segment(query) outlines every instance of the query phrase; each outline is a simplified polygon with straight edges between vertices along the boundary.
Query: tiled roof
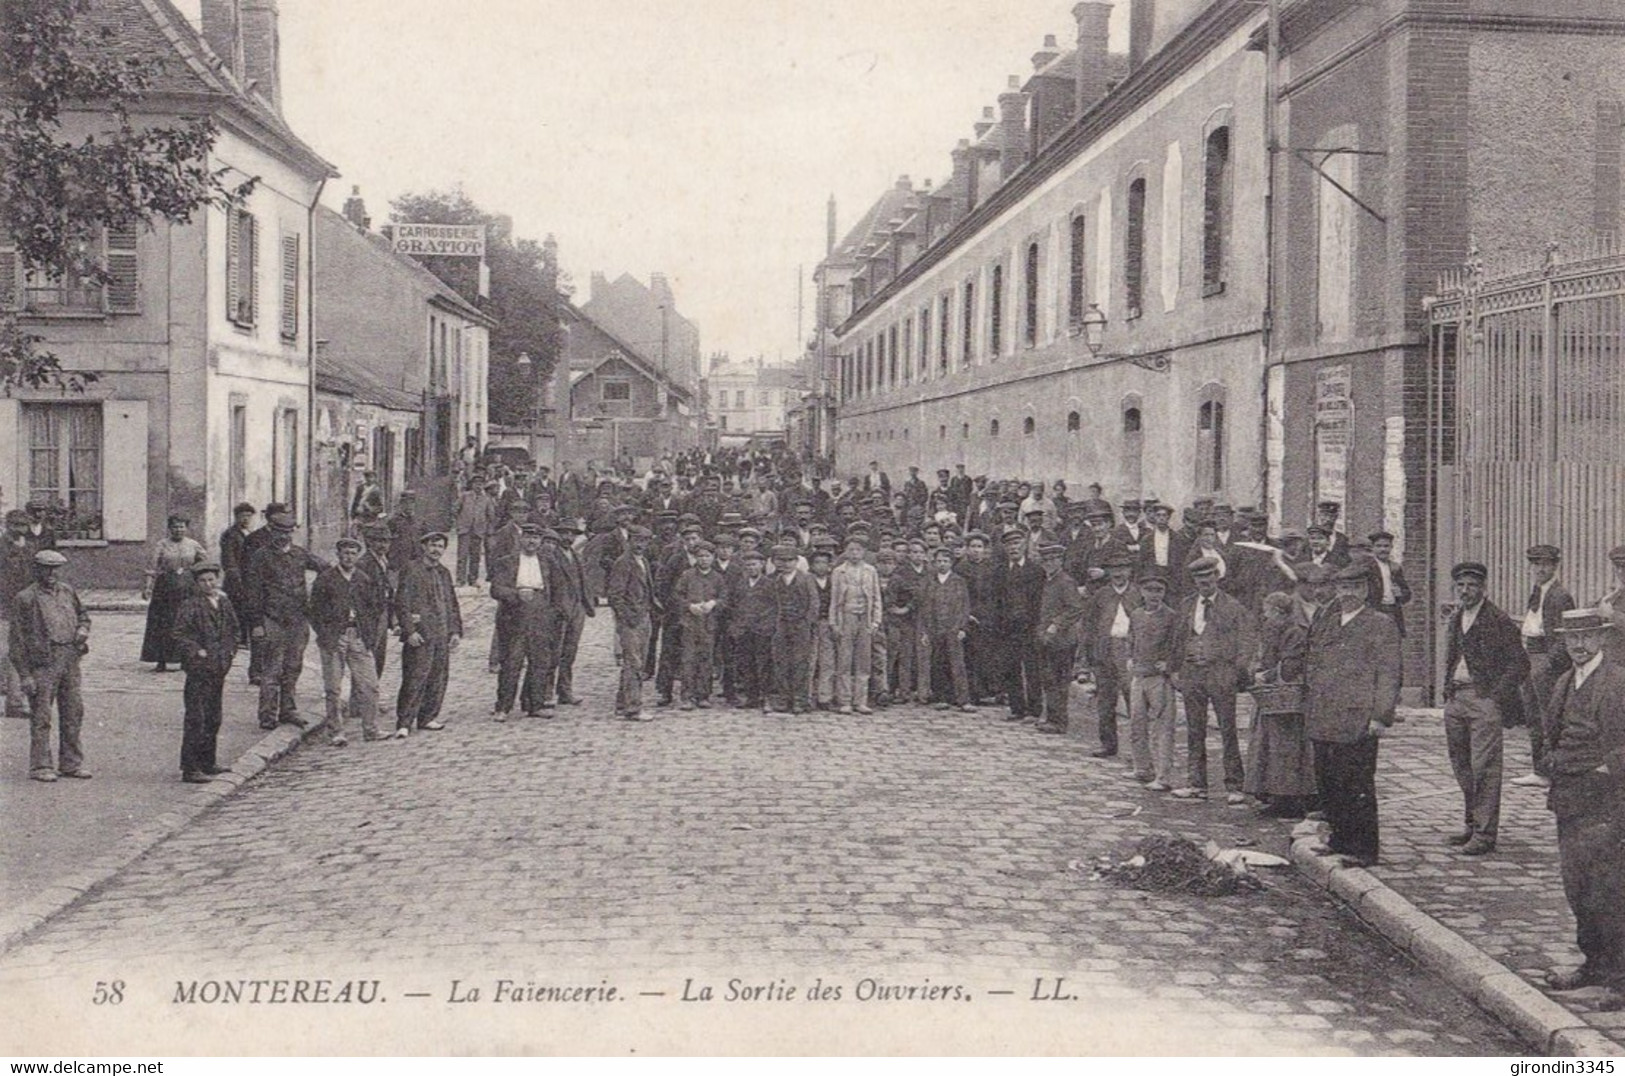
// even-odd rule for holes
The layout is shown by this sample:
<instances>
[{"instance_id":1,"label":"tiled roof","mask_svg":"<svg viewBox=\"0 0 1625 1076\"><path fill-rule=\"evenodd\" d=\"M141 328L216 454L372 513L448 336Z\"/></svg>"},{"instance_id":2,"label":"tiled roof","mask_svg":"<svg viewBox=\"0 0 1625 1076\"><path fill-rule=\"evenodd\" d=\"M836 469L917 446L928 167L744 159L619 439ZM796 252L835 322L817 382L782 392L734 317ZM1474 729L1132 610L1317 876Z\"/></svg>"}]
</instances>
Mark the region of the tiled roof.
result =
<instances>
[{"instance_id":1,"label":"tiled roof","mask_svg":"<svg viewBox=\"0 0 1625 1076\"><path fill-rule=\"evenodd\" d=\"M357 402L400 411L420 412L424 409L421 399L399 389L389 387L360 365L342 364L335 359L318 354L316 364L316 391L351 397Z\"/></svg>"},{"instance_id":2,"label":"tiled roof","mask_svg":"<svg viewBox=\"0 0 1625 1076\"><path fill-rule=\"evenodd\" d=\"M884 229L893 218L902 215L903 207L916 196L910 191L903 189L894 184L878 198L869 210L836 246L828 261L834 262L855 260L859 250L872 240L878 238L877 233Z\"/></svg>"}]
</instances>

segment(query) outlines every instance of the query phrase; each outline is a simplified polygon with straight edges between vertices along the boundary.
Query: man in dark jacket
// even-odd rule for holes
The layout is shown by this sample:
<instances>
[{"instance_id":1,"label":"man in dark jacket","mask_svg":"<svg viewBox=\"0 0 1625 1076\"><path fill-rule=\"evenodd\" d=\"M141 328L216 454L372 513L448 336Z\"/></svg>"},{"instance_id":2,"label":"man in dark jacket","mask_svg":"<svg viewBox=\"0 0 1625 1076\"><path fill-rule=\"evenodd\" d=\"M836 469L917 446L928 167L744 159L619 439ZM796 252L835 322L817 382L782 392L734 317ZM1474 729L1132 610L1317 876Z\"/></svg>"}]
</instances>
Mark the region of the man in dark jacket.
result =
<instances>
[{"instance_id":1,"label":"man in dark jacket","mask_svg":"<svg viewBox=\"0 0 1625 1076\"><path fill-rule=\"evenodd\" d=\"M1533 576L1533 584L1520 629L1520 637L1530 664L1530 672L1522 690L1522 699L1530 733L1532 772L1513 779L1511 784L1527 787L1546 787L1550 784L1546 773L1543 728L1545 706L1558 680L1570 665L1563 638L1557 634L1562 615L1576 607L1576 601L1556 577L1562 554L1557 546L1541 544L1529 548L1526 554Z\"/></svg>"},{"instance_id":2,"label":"man in dark jacket","mask_svg":"<svg viewBox=\"0 0 1625 1076\"><path fill-rule=\"evenodd\" d=\"M1595 1007L1603 1011L1625 1010L1625 918L1620 899L1625 890L1625 724L1625 668L1603 654L1611 621L1595 608L1564 613L1557 628L1572 665L1560 678L1545 710L1547 763L1552 783L1547 802L1556 819L1559 858L1564 890L1577 924L1577 942L1585 961L1579 968L1547 972L1548 984L1561 991L1601 985L1605 990Z\"/></svg>"},{"instance_id":3,"label":"man in dark jacket","mask_svg":"<svg viewBox=\"0 0 1625 1076\"><path fill-rule=\"evenodd\" d=\"M1336 575L1338 602L1313 619L1306 662L1306 731L1313 744L1316 776L1330 835L1324 850L1362 867L1374 864L1378 858L1379 842L1375 774L1380 736L1394 723L1401 679L1399 636L1392 619L1367 605L1367 577L1365 565L1344 566Z\"/></svg>"},{"instance_id":4,"label":"man in dark jacket","mask_svg":"<svg viewBox=\"0 0 1625 1076\"><path fill-rule=\"evenodd\" d=\"M1116 757L1119 749L1118 709L1128 712L1130 637L1130 614L1143 603L1132 580L1136 561L1127 551L1121 551L1101 563L1108 578L1088 594L1081 630L1081 639L1095 683L1099 746L1093 755L1100 758Z\"/></svg>"},{"instance_id":5,"label":"man in dark jacket","mask_svg":"<svg viewBox=\"0 0 1625 1076\"><path fill-rule=\"evenodd\" d=\"M1447 838L1447 844L1460 847L1462 855L1482 855L1495 850L1499 819L1503 750L1503 728L1523 724L1521 689L1530 667L1516 626L1506 614L1485 598L1488 569L1479 562L1462 562L1451 569L1459 604L1450 619L1447 649L1444 718L1450 762L1463 796L1465 821L1462 831Z\"/></svg>"},{"instance_id":6,"label":"man in dark jacket","mask_svg":"<svg viewBox=\"0 0 1625 1076\"><path fill-rule=\"evenodd\" d=\"M817 586L809 575L797 567L798 553L794 545L783 543L774 547L773 558L776 569L772 581L776 602L775 628L772 649L772 661L774 672L774 697L772 709L780 713L802 714L812 709L810 671L811 667L813 636L820 614L820 598Z\"/></svg>"},{"instance_id":7,"label":"man in dark jacket","mask_svg":"<svg viewBox=\"0 0 1625 1076\"><path fill-rule=\"evenodd\" d=\"M772 686L772 643L777 614L776 598L771 581L763 571L765 558L759 550L752 548L741 555L742 571L730 584L727 625L728 644L733 650L738 687L745 708L762 709Z\"/></svg>"},{"instance_id":8,"label":"man in dark jacket","mask_svg":"<svg viewBox=\"0 0 1625 1076\"><path fill-rule=\"evenodd\" d=\"M994 658L999 645L1000 567L989 556L989 538L982 532L974 529L966 537L966 556L956 565L956 571L965 578L970 598L970 621L966 643L971 702L977 705L984 704L1001 690L1001 673Z\"/></svg>"},{"instance_id":9,"label":"man in dark jacket","mask_svg":"<svg viewBox=\"0 0 1625 1076\"><path fill-rule=\"evenodd\" d=\"M364 552L359 563L368 580L368 585L372 591L370 602L379 611L373 651L375 672L381 678L386 661L389 632L393 622L393 605L396 575L388 559L387 553L391 537L387 525L375 522L363 528Z\"/></svg>"},{"instance_id":10,"label":"man in dark jacket","mask_svg":"<svg viewBox=\"0 0 1625 1076\"><path fill-rule=\"evenodd\" d=\"M620 648L621 673L615 713L631 720L646 721L653 717L642 712L642 687L645 676L644 655L648 646L653 600L653 580L646 555L653 535L647 528L632 525L627 532L627 547L610 569L606 586L606 597L614 616Z\"/></svg>"},{"instance_id":11,"label":"man in dark jacket","mask_svg":"<svg viewBox=\"0 0 1625 1076\"><path fill-rule=\"evenodd\" d=\"M378 686L375 662L376 636L382 629L381 591L359 564L364 549L362 541L347 537L336 542L337 563L318 574L311 590L311 617L322 664L328 741L334 746L347 745L345 730L346 708L341 704L345 671L350 673L349 718L359 721L365 741L381 740L378 724Z\"/></svg>"},{"instance_id":12,"label":"man in dark jacket","mask_svg":"<svg viewBox=\"0 0 1625 1076\"><path fill-rule=\"evenodd\" d=\"M240 627L230 597L220 590L222 567L218 563L202 562L191 567L197 589L178 608L172 636L186 677L183 690L184 718L180 763L184 783L210 783L215 776L230 770L217 764L217 739L222 720L224 683L235 658Z\"/></svg>"},{"instance_id":13,"label":"man in dark jacket","mask_svg":"<svg viewBox=\"0 0 1625 1076\"><path fill-rule=\"evenodd\" d=\"M245 591L249 552L248 540L252 532L251 524L257 511L251 503L243 502L235 506L233 513L233 523L219 535L220 565L223 571L222 588L235 607L242 608L246 604ZM247 644L247 623L239 623L240 629L244 633L241 642Z\"/></svg>"},{"instance_id":14,"label":"man in dark jacket","mask_svg":"<svg viewBox=\"0 0 1625 1076\"><path fill-rule=\"evenodd\" d=\"M505 642L494 715L498 722L506 721L518 694L524 673L523 713L533 717L552 707L544 697L549 676L556 673L555 645L559 635L563 573L555 555L543 547L545 528L536 523L525 523L522 530L518 552L491 564L491 597L499 603L497 615Z\"/></svg>"},{"instance_id":15,"label":"man in dark jacket","mask_svg":"<svg viewBox=\"0 0 1625 1076\"><path fill-rule=\"evenodd\" d=\"M459 605L450 571L441 563L449 540L444 532L429 532L420 539L421 555L401 570L395 598L395 620L402 638L402 680L397 700L397 739L406 739L412 729L437 730L445 727L439 718L447 685L450 656L460 642L463 632Z\"/></svg>"},{"instance_id":16,"label":"man in dark jacket","mask_svg":"<svg viewBox=\"0 0 1625 1076\"><path fill-rule=\"evenodd\" d=\"M1026 533L1017 528L1008 528L1003 532L1002 543L1005 555L999 626L1004 654L1005 687L1009 709L1008 720L1017 721L1039 717L1043 709L1044 655L1037 640L1038 615L1046 577L1045 570L1027 556Z\"/></svg>"},{"instance_id":17,"label":"man in dark jacket","mask_svg":"<svg viewBox=\"0 0 1625 1076\"><path fill-rule=\"evenodd\" d=\"M955 573L952 552L944 546L933 553L933 568L919 596L918 627L921 636L922 692L934 692L939 698L937 709L947 709L952 704L965 712L976 712L970 701L969 683L965 665L964 644L970 619L970 596L964 577ZM951 683L946 687L931 688L931 680L937 672L933 667L937 656L944 657Z\"/></svg>"},{"instance_id":18,"label":"man in dark jacket","mask_svg":"<svg viewBox=\"0 0 1625 1076\"><path fill-rule=\"evenodd\" d=\"M273 729L279 723L305 728L309 724L298 712L296 690L310 636L306 573L319 573L328 565L293 542L295 523L291 515L280 511L272 515L266 529L272 532L269 542L251 554L247 583L247 604L242 613L249 622L251 637L263 650L258 712L261 729Z\"/></svg>"},{"instance_id":19,"label":"man in dark jacket","mask_svg":"<svg viewBox=\"0 0 1625 1076\"><path fill-rule=\"evenodd\" d=\"M1065 734L1069 724L1069 701L1073 667L1076 657L1079 624L1084 613L1084 598L1078 593L1077 584L1064 569L1065 547L1056 542L1040 546L1043 578L1033 632L1034 646L1039 655L1044 714L1038 731L1054 734Z\"/></svg>"},{"instance_id":20,"label":"man in dark jacket","mask_svg":"<svg viewBox=\"0 0 1625 1076\"><path fill-rule=\"evenodd\" d=\"M558 602L560 613L560 630L555 661L543 702L555 701L561 705L579 705L582 701L574 692L573 671L586 618L595 616L596 598L589 585L583 555L587 539L584 520L563 521L557 529L560 541L553 554L558 564L560 575Z\"/></svg>"},{"instance_id":21,"label":"man in dark jacket","mask_svg":"<svg viewBox=\"0 0 1625 1076\"><path fill-rule=\"evenodd\" d=\"M61 777L87 779L92 775L84 766L81 738L84 711L79 658L87 651L91 621L74 589L56 577L67 558L53 549L41 549L34 554L34 582L18 593L10 625L10 656L31 703L30 773L31 779L50 783ZM50 736L53 710L57 710L59 754L53 768Z\"/></svg>"},{"instance_id":22,"label":"man in dark jacket","mask_svg":"<svg viewBox=\"0 0 1625 1076\"><path fill-rule=\"evenodd\" d=\"M1245 803L1245 777L1236 719L1236 694L1257 652L1256 626L1250 613L1236 599L1219 589L1219 564L1217 558L1202 556L1187 565L1195 591L1182 602L1173 651L1174 683L1184 699L1187 727L1188 785L1171 793L1180 800L1205 800L1207 796L1207 724L1209 708L1216 714L1222 737L1224 777L1228 804Z\"/></svg>"}]
</instances>

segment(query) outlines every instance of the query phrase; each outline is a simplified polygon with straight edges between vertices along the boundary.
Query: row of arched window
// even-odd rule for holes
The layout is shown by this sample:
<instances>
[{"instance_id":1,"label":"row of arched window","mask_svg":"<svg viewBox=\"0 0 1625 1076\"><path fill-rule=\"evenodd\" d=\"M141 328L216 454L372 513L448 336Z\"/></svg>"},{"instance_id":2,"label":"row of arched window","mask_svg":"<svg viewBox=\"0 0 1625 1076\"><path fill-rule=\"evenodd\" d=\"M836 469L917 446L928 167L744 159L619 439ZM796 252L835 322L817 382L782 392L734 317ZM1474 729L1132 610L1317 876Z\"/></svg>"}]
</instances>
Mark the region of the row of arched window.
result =
<instances>
[{"instance_id":1,"label":"row of arched window","mask_svg":"<svg viewBox=\"0 0 1625 1076\"><path fill-rule=\"evenodd\" d=\"M865 397L904 384L947 376L955 368L970 369L982 354L995 361L1012 350L1009 320L1015 320L1016 342L1028 349L1040 344L1044 253L1039 237L1028 237L1010 267L1002 257L934 298L863 340L840 360L840 393L843 400ZM1148 254L1149 188L1142 164L1129 170L1121 219L1111 217L1110 189L1101 200L1098 226L1118 229L1117 236L1099 234L1098 271L1120 270L1123 287L1120 309L1107 312L1109 287L1090 289L1089 212L1080 206L1066 219L1066 273L1056 275L1055 286L1066 290L1064 316L1068 333L1080 333L1092 300L1111 316L1130 321L1141 316L1146 304ZM1201 295L1223 294L1230 257L1234 176L1229 108L1217 111L1204 129L1202 166ZM1175 142L1162 173L1162 249L1164 302L1170 304L1178 286L1181 260L1182 165ZM1013 310L1010 278L1019 275ZM979 335L978 302L987 303ZM1110 255L1113 242L1122 242L1116 263ZM985 283L986 295L978 295L979 282Z\"/></svg>"}]
</instances>

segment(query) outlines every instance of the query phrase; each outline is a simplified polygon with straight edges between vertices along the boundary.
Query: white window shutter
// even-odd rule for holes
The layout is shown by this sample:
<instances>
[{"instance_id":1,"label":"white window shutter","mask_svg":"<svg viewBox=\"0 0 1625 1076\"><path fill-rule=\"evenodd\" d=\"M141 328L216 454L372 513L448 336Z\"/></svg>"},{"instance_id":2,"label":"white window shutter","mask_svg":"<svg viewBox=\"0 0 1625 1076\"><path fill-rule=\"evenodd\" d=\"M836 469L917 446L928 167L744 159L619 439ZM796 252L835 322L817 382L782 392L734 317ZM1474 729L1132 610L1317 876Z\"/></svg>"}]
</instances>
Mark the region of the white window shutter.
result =
<instances>
[{"instance_id":1,"label":"white window shutter","mask_svg":"<svg viewBox=\"0 0 1625 1076\"><path fill-rule=\"evenodd\" d=\"M240 320L239 300L240 260L242 255L240 241L240 210L232 206L226 213L226 302L229 321L236 322Z\"/></svg>"},{"instance_id":2,"label":"white window shutter","mask_svg":"<svg viewBox=\"0 0 1625 1076\"><path fill-rule=\"evenodd\" d=\"M114 400L103 402L102 453L103 535L109 541L146 541L148 537L147 502L149 457L148 448L148 402L136 400Z\"/></svg>"},{"instance_id":3,"label":"white window shutter","mask_svg":"<svg viewBox=\"0 0 1625 1076\"><path fill-rule=\"evenodd\" d=\"M281 266L281 336L287 340L296 340L299 333L300 235L294 234L282 237Z\"/></svg>"},{"instance_id":4,"label":"white window shutter","mask_svg":"<svg viewBox=\"0 0 1625 1076\"><path fill-rule=\"evenodd\" d=\"M258 286L259 272L258 245L258 223L255 217L247 215L247 249L246 253L248 274L247 280L250 300L247 324L255 326L259 324L259 310L260 290Z\"/></svg>"},{"instance_id":5,"label":"white window shutter","mask_svg":"<svg viewBox=\"0 0 1625 1076\"><path fill-rule=\"evenodd\" d=\"M140 312L139 273L137 254L138 231L135 222L107 229L105 240L106 265L110 278L104 292L107 312L117 314L132 314Z\"/></svg>"},{"instance_id":6,"label":"white window shutter","mask_svg":"<svg viewBox=\"0 0 1625 1076\"><path fill-rule=\"evenodd\" d=\"M27 502L26 473L28 452L23 437L20 419L20 402L12 398L0 397L0 512L22 507Z\"/></svg>"}]
</instances>

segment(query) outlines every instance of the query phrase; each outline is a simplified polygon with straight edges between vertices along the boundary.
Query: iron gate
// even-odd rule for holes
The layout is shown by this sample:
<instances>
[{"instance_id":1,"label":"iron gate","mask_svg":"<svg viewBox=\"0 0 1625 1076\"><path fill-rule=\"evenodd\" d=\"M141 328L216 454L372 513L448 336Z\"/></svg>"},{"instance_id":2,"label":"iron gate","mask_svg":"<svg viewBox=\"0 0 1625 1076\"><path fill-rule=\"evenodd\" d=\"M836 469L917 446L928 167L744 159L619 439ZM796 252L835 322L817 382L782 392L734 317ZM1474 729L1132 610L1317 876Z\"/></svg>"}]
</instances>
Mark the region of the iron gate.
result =
<instances>
[{"instance_id":1,"label":"iron gate","mask_svg":"<svg viewBox=\"0 0 1625 1076\"><path fill-rule=\"evenodd\" d=\"M1552 250L1534 264L1490 273L1476 260L1443 281L1440 296L1428 301L1433 382L1430 393L1433 445L1436 577L1459 559L1479 559L1489 567L1492 599L1515 616L1521 615L1530 582L1524 553L1531 544L1549 542L1563 549L1562 578L1583 606L1611 590L1608 550L1625 539L1625 255L1611 245L1565 260Z\"/></svg>"}]
</instances>

